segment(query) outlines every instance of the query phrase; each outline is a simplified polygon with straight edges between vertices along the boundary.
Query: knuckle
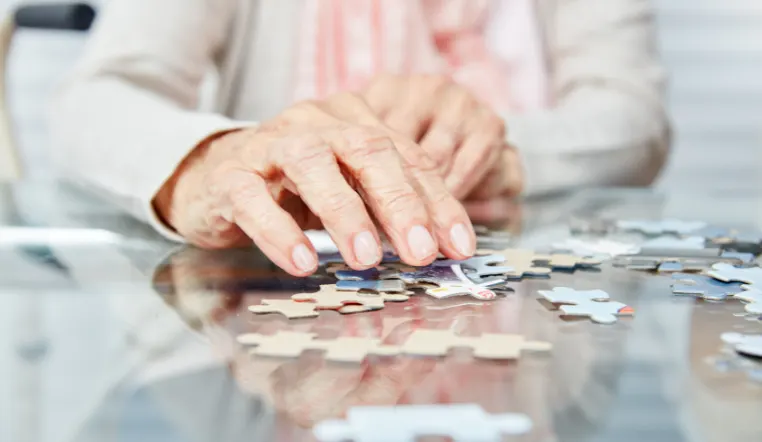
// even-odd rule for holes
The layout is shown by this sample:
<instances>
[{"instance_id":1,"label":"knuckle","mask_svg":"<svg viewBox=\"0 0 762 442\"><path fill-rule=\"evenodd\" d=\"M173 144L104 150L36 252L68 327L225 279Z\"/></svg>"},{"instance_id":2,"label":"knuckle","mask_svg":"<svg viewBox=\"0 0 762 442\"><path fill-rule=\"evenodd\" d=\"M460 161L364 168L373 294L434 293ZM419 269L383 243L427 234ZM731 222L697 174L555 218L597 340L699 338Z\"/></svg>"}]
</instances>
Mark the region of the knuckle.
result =
<instances>
[{"instance_id":1,"label":"knuckle","mask_svg":"<svg viewBox=\"0 0 762 442\"><path fill-rule=\"evenodd\" d=\"M427 174L438 173L439 165L427 152L420 148L416 148L414 149L409 149L406 153L406 161L408 166L414 174Z\"/></svg>"},{"instance_id":2,"label":"knuckle","mask_svg":"<svg viewBox=\"0 0 762 442\"><path fill-rule=\"evenodd\" d=\"M383 189L378 191L380 205L388 210L392 213L416 211L422 209L422 202L419 196L410 185L404 185Z\"/></svg>"},{"instance_id":3,"label":"knuckle","mask_svg":"<svg viewBox=\"0 0 762 442\"><path fill-rule=\"evenodd\" d=\"M326 160L333 159L331 148L319 137L311 134L307 134L294 138L284 146L282 146L281 152L284 167L303 166L313 164L325 164Z\"/></svg>"},{"instance_id":4,"label":"knuckle","mask_svg":"<svg viewBox=\"0 0 762 442\"><path fill-rule=\"evenodd\" d=\"M343 214L349 214L354 215L361 212L359 211L364 209L364 204L361 198L355 193L351 191L338 191L334 190L323 193L317 205L316 210L324 216L327 214L332 214L337 217L345 216Z\"/></svg>"}]
</instances>

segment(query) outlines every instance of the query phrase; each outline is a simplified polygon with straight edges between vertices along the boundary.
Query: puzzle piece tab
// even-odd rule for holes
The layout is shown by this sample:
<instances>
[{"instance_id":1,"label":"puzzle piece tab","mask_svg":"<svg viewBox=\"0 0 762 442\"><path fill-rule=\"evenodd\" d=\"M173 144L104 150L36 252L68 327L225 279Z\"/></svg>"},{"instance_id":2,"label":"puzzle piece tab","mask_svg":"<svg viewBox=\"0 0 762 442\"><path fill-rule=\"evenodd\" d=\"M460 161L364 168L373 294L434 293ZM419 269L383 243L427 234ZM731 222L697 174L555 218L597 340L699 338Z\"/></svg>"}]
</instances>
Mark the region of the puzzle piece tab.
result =
<instances>
[{"instance_id":1,"label":"puzzle piece tab","mask_svg":"<svg viewBox=\"0 0 762 442\"><path fill-rule=\"evenodd\" d=\"M280 331L273 335L264 335L255 333L239 335L237 340L240 344L248 346L255 346L251 353L259 356L282 357L298 357L306 350L320 350L325 352L324 357L328 361L360 363L369 355L384 356L393 356L399 354L399 348L395 346L380 345L380 340L368 338L352 337L342 337L331 340L323 340L315 339L316 334L284 331Z\"/></svg>"},{"instance_id":2,"label":"puzzle piece tab","mask_svg":"<svg viewBox=\"0 0 762 442\"><path fill-rule=\"evenodd\" d=\"M559 308L563 315L588 317L594 322L604 324L612 324L618 321L618 316L630 316L634 315L634 310L625 304L610 300L609 294L601 290L595 290L581 291L564 287L557 287L550 291L539 291L539 294L548 301L554 304L564 304Z\"/></svg>"},{"instance_id":3,"label":"puzzle piece tab","mask_svg":"<svg viewBox=\"0 0 762 442\"><path fill-rule=\"evenodd\" d=\"M762 290L750 287L745 290L741 292L734 295L735 298L745 301L745 312L756 315L762 315Z\"/></svg>"},{"instance_id":4,"label":"puzzle piece tab","mask_svg":"<svg viewBox=\"0 0 762 442\"><path fill-rule=\"evenodd\" d=\"M386 293L372 294L362 294L355 291L350 291L340 290L334 285L323 285L317 293L304 293L293 295L292 300L299 302L310 302L314 304L317 309L339 309L346 305L360 305L374 309L379 309L383 308L385 302L403 302L409 299L408 294L412 294L412 291L405 294L390 294Z\"/></svg>"},{"instance_id":5,"label":"puzzle piece tab","mask_svg":"<svg viewBox=\"0 0 762 442\"><path fill-rule=\"evenodd\" d=\"M445 356L451 349L464 347L472 348L474 358L499 359L497 360L517 359L523 350L534 351L548 351L552 348L550 343L537 341L526 341L523 336L511 334L483 334L478 337L466 337L458 336L451 330L440 330L418 329L409 337L402 347L402 352L409 355L428 356Z\"/></svg>"},{"instance_id":6,"label":"puzzle piece tab","mask_svg":"<svg viewBox=\"0 0 762 442\"><path fill-rule=\"evenodd\" d=\"M705 275L677 273L672 275L673 279L678 282L672 285L672 290L674 294L684 294L693 295L704 299L717 301L726 299L743 291L743 284L739 283L729 283L721 281Z\"/></svg>"},{"instance_id":7,"label":"puzzle piece tab","mask_svg":"<svg viewBox=\"0 0 762 442\"><path fill-rule=\"evenodd\" d=\"M345 420L329 420L318 423L313 429L313 434L319 442L378 442L382 441L413 442L427 436L447 437L454 442L497 442L502 440L502 435L515 435L527 433L531 430L532 422L525 414L506 414L488 415L478 404L451 404L449 405L418 405L372 406L353 407L348 410Z\"/></svg>"},{"instance_id":8,"label":"puzzle piece tab","mask_svg":"<svg viewBox=\"0 0 762 442\"><path fill-rule=\"evenodd\" d=\"M744 268L740 268L724 263L719 263L712 266L712 270L708 274L712 277L721 281L730 282L736 281L741 282L747 285L762 289L762 268L758 267Z\"/></svg>"}]
</instances>

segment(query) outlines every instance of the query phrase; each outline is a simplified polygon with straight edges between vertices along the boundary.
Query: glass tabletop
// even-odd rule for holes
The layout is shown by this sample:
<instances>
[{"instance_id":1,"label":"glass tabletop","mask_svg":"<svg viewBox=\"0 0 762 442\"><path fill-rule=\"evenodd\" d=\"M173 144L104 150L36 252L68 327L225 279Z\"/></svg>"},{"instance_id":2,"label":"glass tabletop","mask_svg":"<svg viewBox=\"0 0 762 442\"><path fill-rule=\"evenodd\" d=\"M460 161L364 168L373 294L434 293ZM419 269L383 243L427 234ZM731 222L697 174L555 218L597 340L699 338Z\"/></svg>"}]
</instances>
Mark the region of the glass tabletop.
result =
<instances>
[{"instance_id":1,"label":"glass tabletop","mask_svg":"<svg viewBox=\"0 0 762 442\"><path fill-rule=\"evenodd\" d=\"M252 315L246 308L265 299L312 291L334 279L324 272L307 279L294 278L277 269L255 249L206 251L169 243L104 202L70 188L48 183L27 183L0 190L0 440L31 442L54 441L312 441L312 425L326 419L342 417L352 406L369 405L477 403L490 413L521 412L533 419L533 431L516 441L762 441L762 364L727 351L719 340L722 332L762 333L762 321L744 316L740 302L709 303L671 295L669 277L604 265L597 271L556 272L548 279L528 279L508 284L513 291L496 302L478 302L470 298L433 299L424 295L374 311L349 316L327 311L312 319L289 320L279 315ZM542 249L569 236L569 218L694 218L731 227L762 227L762 196L749 193L706 195L663 193L647 190L614 189L592 191L518 204L499 227L511 232L514 246ZM327 363L319 352L307 352L295 359L254 357L236 343L237 334L249 332L268 334L286 330L316 333L319 337L368 336L396 345L420 328L447 329L467 336L493 332L517 333L554 344L549 354L526 354L513 363L474 359L466 349L438 359L404 357L371 358L361 364ZM537 291L559 286L605 290L616 300L634 307L636 315L605 327L586 320L565 320L552 306L540 300Z\"/></svg>"}]
</instances>

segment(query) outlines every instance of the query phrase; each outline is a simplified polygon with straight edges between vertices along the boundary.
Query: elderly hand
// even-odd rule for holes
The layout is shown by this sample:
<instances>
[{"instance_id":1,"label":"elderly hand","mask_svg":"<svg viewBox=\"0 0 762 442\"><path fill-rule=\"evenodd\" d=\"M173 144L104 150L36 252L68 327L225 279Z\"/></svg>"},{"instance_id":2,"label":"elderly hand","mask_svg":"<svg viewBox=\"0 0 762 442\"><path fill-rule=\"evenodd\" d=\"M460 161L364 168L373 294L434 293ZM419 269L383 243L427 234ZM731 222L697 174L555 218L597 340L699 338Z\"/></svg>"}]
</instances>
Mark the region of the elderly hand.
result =
<instances>
[{"instance_id":1,"label":"elderly hand","mask_svg":"<svg viewBox=\"0 0 762 442\"><path fill-rule=\"evenodd\" d=\"M191 154L157 195L154 206L167 223L192 243L207 248L231 247L252 240L275 263L292 275L303 276L313 273L318 265L317 256L302 229L323 226L331 235L348 265L356 269L366 269L378 264L382 255L378 226L388 237L404 262L417 266L430 264L440 251L450 258L463 259L473 255L476 238L465 210L446 188L434 163L418 145L392 132L378 119L362 98L351 94L341 94L323 102L306 102L295 105L273 120L259 127L226 134L203 145Z\"/></svg>"},{"instance_id":2,"label":"elderly hand","mask_svg":"<svg viewBox=\"0 0 762 442\"><path fill-rule=\"evenodd\" d=\"M523 181L519 159L515 152L506 146L504 121L488 107L480 103L471 92L444 76L422 75L408 76L382 75L373 80L363 92L363 96L383 121L394 130L415 140L437 163L441 174L446 177L446 186L457 199L471 199L470 194L479 193L479 198L499 196L514 196L521 192Z\"/></svg>"}]
</instances>

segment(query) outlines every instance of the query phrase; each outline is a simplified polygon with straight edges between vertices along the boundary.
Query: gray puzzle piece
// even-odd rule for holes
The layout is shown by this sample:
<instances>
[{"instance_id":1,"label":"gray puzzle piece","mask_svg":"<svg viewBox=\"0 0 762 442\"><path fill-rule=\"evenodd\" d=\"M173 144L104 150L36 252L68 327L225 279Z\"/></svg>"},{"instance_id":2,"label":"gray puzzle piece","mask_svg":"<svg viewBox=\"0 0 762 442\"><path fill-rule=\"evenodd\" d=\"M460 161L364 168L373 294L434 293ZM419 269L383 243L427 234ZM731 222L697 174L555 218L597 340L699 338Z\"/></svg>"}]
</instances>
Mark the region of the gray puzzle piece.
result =
<instances>
[{"instance_id":1,"label":"gray puzzle piece","mask_svg":"<svg viewBox=\"0 0 762 442\"><path fill-rule=\"evenodd\" d=\"M449 267L453 265L460 265L463 270L471 277L482 278L486 276L501 275L515 271L512 267L493 265L505 262L505 256L496 254L481 256L475 256L465 260L441 260L433 262L431 265L435 267Z\"/></svg>"},{"instance_id":2,"label":"gray puzzle piece","mask_svg":"<svg viewBox=\"0 0 762 442\"><path fill-rule=\"evenodd\" d=\"M625 231L638 231L644 234L652 236L659 235L668 234L687 235L693 232L706 227L707 223L699 221L686 221L674 219L664 219L662 220L619 220L616 224L619 229Z\"/></svg>"},{"instance_id":3,"label":"gray puzzle piece","mask_svg":"<svg viewBox=\"0 0 762 442\"><path fill-rule=\"evenodd\" d=\"M599 300L609 300L610 298L609 294L602 290L594 290L582 291L564 287L556 287L549 291L545 290L538 291L540 295L549 302L556 304L577 304Z\"/></svg>"},{"instance_id":4,"label":"gray puzzle piece","mask_svg":"<svg viewBox=\"0 0 762 442\"><path fill-rule=\"evenodd\" d=\"M719 263L712 266L712 270L707 274L719 280L728 282L737 281L752 286L762 288L762 268L757 267L747 268L743 268L735 267L729 264L723 263Z\"/></svg>"},{"instance_id":5,"label":"gray puzzle piece","mask_svg":"<svg viewBox=\"0 0 762 442\"><path fill-rule=\"evenodd\" d=\"M399 280L340 280L336 282L336 288L339 290L353 291L366 290L372 290L380 293L399 292L405 292L406 288L405 283Z\"/></svg>"},{"instance_id":6,"label":"gray puzzle piece","mask_svg":"<svg viewBox=\"0 0 762 442\"><path fill-rule=\"evenodd\" d=\"M672 276L678 283L672 285L672 292L679 295L685 294L697 296L709 300L724 300L743 291L743 284L739 283L727 283L705 275L678 273Z\"/></svg>"}]
</instances>

